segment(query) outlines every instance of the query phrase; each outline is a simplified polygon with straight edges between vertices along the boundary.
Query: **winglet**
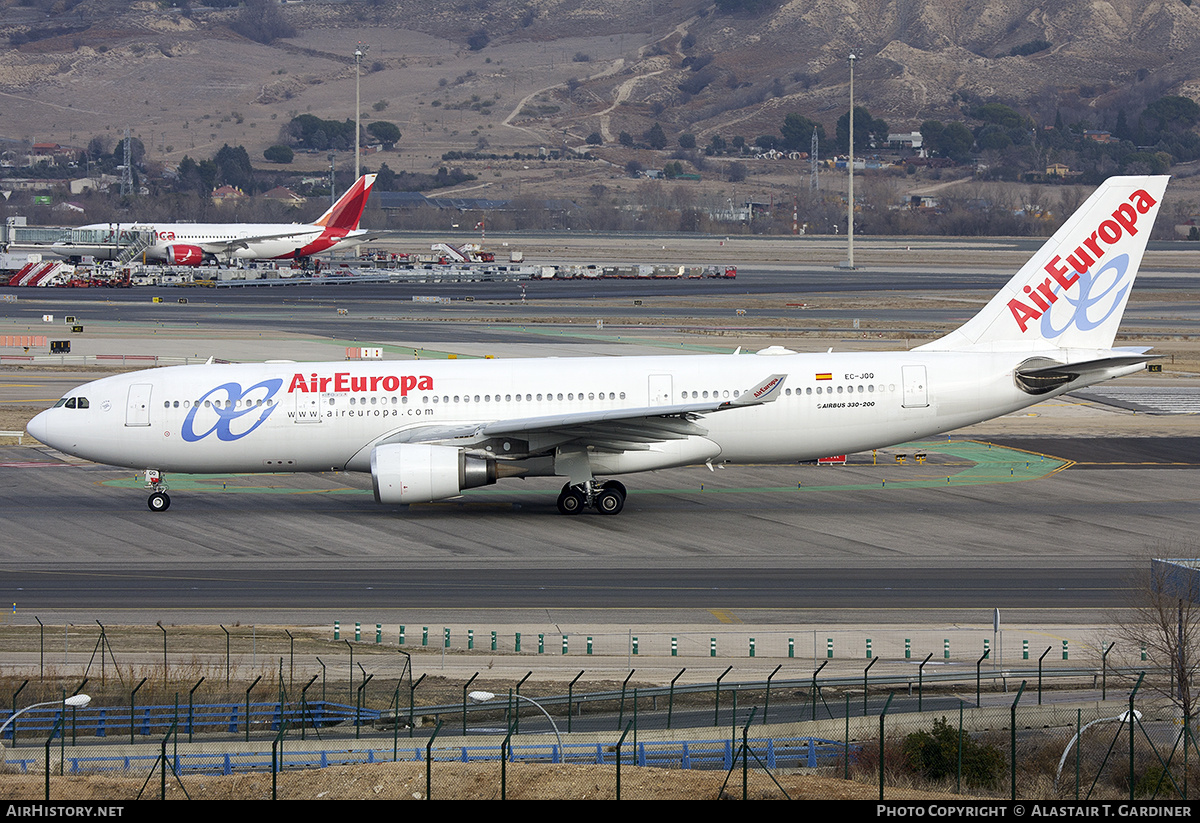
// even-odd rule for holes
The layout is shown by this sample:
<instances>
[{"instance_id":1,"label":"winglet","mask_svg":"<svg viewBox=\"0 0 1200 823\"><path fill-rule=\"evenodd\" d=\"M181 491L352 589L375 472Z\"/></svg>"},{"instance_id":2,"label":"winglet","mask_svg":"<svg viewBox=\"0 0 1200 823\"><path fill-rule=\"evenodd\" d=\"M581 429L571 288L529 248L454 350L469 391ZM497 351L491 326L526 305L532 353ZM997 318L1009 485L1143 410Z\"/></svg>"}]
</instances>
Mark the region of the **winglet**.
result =
<instances>
[{"instance_id":1,"label":"winglet","mask_svg":"<svg viewBox=\"0 0 1200 823\"><path fill-rule=\"evenodd\" d=\"M778 398L780 390L786 378L785 374L774 374L757 384L749 390L741 394L738 398L723 405L732 406L745 406L756 405L768 402L772 402Z\"/></svg>"}]
</instances>

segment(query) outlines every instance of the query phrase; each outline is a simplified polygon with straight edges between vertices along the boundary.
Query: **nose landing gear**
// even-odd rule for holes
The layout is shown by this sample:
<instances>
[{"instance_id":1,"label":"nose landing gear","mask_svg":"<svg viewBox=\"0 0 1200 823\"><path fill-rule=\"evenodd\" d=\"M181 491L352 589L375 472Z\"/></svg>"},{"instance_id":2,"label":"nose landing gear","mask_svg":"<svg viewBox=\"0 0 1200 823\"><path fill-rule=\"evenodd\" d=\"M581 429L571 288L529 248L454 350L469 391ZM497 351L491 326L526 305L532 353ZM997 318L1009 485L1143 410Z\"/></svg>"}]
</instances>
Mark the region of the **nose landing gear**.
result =
<instances>
[{"instance_id":1,"label":"nose landing gear","mask_svg":"<svg viewBox=\"0 0 1200 823\"><path fill-rule=\"evenodd\" d=\"M166 511L170 505L170 498L167 493L168 485L159 471L148 469L145 473L145 488L152 491L149 497L147 503L149 509L154 512Z\"/></svg>"}]
</instances>

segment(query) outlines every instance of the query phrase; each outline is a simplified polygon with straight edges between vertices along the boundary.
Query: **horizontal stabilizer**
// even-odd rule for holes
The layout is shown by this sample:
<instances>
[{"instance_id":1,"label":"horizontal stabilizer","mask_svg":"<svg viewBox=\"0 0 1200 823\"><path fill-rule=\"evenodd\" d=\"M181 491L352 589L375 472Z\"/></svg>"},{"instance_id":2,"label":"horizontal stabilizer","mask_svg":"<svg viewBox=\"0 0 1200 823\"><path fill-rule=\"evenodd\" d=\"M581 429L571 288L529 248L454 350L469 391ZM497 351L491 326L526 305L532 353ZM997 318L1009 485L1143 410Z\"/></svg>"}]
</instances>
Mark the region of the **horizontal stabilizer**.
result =
<instances>
[{"instance_id":1,"label":"horizontal stabilizer","mask_svg":"<svg viewBox=\"0 0 1200 823\"><path fill-rule=\"evenodd\" d=\"M1014 376L1019 387L1031 394L1044 394L1066 385L1077 383L1086 385L1137 371L1146 363L1161 356L1144 353L1149 349L1131 349L1113 350L1111 356L1096 358L1068 363L1060 363L1045 357L1032 357L1016 368Z\"/></svg>"}]
</instances>

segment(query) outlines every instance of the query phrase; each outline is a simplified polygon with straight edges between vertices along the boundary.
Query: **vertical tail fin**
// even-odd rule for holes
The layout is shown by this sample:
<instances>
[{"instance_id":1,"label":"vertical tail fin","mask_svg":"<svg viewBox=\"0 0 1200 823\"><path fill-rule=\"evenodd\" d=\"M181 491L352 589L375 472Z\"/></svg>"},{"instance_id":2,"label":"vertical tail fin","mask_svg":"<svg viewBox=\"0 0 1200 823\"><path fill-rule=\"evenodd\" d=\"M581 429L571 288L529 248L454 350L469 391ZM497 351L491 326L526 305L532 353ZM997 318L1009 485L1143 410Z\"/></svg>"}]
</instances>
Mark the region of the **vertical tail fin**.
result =
<instances>
[{"instance_id":1,"label":"vertical tail fin","mask_svg":"<svg viewBox=\"0 0 1200 823\"><path fill-rule=\"evenodd\" d=\"M327 228L353 230L357 228L377 175L367 174L359 178L349 190L314 223Z\"/></svg>"},{"instance_id":2,"label":"vertical tail fin","mask_svg":"<svg viewBox=\"0 0 1200 823\"><path fill-rule=\"evenodd\" d=\"M1114 177L1106 180L978 314L951 334L918 348L925 350L989 349L1018 351L1063 348L1105 349L1111 347L1148 240L1169 178L1165 176Z\"/></svg>"}]
</instances>

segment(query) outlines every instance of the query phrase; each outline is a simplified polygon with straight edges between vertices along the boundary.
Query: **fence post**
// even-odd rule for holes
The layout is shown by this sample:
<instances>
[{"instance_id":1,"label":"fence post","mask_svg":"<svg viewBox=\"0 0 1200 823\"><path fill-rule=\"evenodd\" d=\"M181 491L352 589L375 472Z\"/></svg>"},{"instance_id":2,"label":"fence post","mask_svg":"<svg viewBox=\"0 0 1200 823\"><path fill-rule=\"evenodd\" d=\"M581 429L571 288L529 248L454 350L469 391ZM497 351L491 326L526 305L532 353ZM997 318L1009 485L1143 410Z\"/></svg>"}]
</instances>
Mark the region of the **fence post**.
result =
<instances>
[{"instance_id":1,"label":"fence post","mask_svg":"<svg viewBox=\"0 0 1200 823\"><path fill-rule=\"evenodd\" d=\"M633 725L632 720L626 727L616 746L616 800L621 800L621 775L622 753L622 747L626 737Z\"/></svg>"},{"instance_id":2,"label":"fence post","mask_svg":"<svg viewBox=\"0 0 1200 823\"><path fill-rule=\"evenodd\" d=\"M881 713L879 723L879 799L881 803L884 799L884 767L885 763L884 756L884 740L885 718L895 692L889 694L889 696Z\"/></svg>"},{"instance_id":3,"label":"fence post","mask_svg":"<svg viewBox=\"0 0 1200 823\"><path fill-rule=\"evenodd\" d=\"M673 700L674 690L676 682L686 670L686 666L673 678L670 683L668 709L667 728L670 729L671 725L673 709Z\"/></svg>"},{"instance_id":4,"label":"fence post","mask_svg":"<svg viewBox=\"0 0 1200 823\"><path fill-rule=\"evenodd\" d=\"M1010 800L1016 801L1016 714L1017 706L1022 695L1027 682L1023 680L1021 685L1010 709L1010 744L1011 748L1010 763ZM1132 797L1132 785L1131 787L1131 799Z\"/></svg>"},{"instance_id":5,"label":"fence post","mask_svg":"<svg viewBox=\"0 0 1200 823\"><path fill-rule=\"evenodd\" d=\"M426 747L426 801L431 799L431 776L432 746L442 726L442 721L440 717Z\"/></svg>"}]
</instances>

